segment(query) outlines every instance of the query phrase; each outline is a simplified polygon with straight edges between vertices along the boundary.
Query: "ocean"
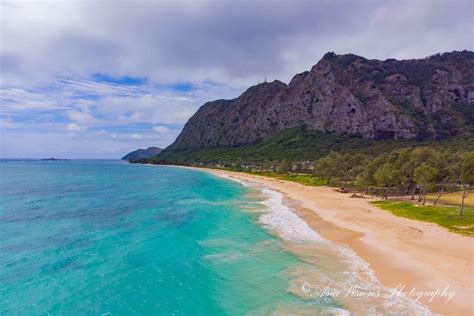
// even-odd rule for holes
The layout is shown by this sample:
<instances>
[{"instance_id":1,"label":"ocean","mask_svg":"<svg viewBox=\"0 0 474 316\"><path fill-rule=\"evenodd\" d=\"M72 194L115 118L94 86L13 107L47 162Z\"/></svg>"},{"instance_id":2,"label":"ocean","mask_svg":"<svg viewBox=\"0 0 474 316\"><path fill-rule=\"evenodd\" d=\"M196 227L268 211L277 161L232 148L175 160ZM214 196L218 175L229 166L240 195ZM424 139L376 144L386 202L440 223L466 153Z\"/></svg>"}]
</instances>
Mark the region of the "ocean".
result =
<instances>
[{"instance_id":1,"label":"ocean","mask_svg":"<svg viewBox=\"0 0 474 316\"><path fill-rule=\"evenodd\" d=\"M351 287L389 293L376 279L367 265L348 248L323 239L294 214L280 193L250 184L244 184L200 171L179 168L130 164L120 161L37 161L3 160L0 164L0 315L287 315L291 314L318 315L374 314L378 313L398 315L429 314L425 307L411 300L402 298L358 298L341 295L321 295L320 288L338 289L341 293Z\"/></svg>"}]
</instances>

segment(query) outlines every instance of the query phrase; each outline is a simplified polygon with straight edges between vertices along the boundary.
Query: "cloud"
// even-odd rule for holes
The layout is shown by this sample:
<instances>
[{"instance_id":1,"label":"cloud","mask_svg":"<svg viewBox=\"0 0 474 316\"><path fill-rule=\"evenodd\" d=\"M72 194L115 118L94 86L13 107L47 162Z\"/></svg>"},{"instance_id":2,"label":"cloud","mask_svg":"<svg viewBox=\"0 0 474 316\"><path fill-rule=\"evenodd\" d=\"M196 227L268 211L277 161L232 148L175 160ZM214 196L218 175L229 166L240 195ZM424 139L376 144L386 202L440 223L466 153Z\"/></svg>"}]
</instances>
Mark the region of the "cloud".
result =
<instances>
[{"instance_id":1,"label":"cloud","mask_svg":"<svg viewBox=\"0 0 474 316\"><path fill-rule=\"evenodd\" d=\"M133 128L120 129L115 132L111 132L106 130L84 129L78 125L73 123L65 125L60 123L54 124L42 124L24 123L20 129L7 129L0 125L1 130L0 145L0 153L2 158L45 158L53 156L59 158L89 158L116 159L133 150L155 146L163 148L175 139L180 129L170 129L170 133L166 134L159 134L152 130L152 127L147 126L134 132L130 132Z\"/></svg>"},{"instance_id":2,"label":"cloud","mask_svg":"<svg viewBox=\"0 0 474 316\"><path fill-rule=\"evenodd\" d=\"M171 129L165 126L159 125L157 126L153 126L153 130L159 134L167 134L171 132Z\"/></svg>"},{"instance_id":3,"label":"cloud","mask_svg":"<svg viewBox=\"0 0 474 316\"><path fill-rule=\"evenodd\" d=\"M117 95L126 96L136 94L141 92L138 86L123 85L105 82L96 82L98 81L80 79L78 80L63 79L58 81L56 87L63 90L67 90L72 95L85 96L83 95L96 96L104 96L108 95L113 96Z\"/></svg>"},{"instance_id":4,"label":"cloud","mask_svg":"<svg viewBox=\"0 0 474 316\"><path fill-rule=\"evenodd\" d=\"M421 57L445 50L473 48L472 34L473 24L473 2L469 0L381 1L366 0L362 1L227 1L196 1L150 2L115 2L105 1L83 2L2 2L3 11L2 36L8 45L3 45L0 56L6 82L29 82L70 75L83 77L92 73L103 73L120 76L127 75L140 76L163 82L188 81L197 82L207 79L248 85L266 77L287 80L296 72L308 69L327 51L358 53L370 58L406 58Z\"/></svg>"},{"instance_id":5,"label":"cloud","mask_svg":"<svg viewBox=\"0 0 474 316\"><path fill-rule=\"evenodd\" d=\"M186 121L206 101L237 96L250 85L267 80L279 79L288 82L295 73L310 69L326 52L353 53L369 58L420 58L439 52L474 48L472 37L474 2L470 0L397 0L377 1L373 0L225 1L210 0L144 1L47 1L27 2L6 0L1 2L0 89L0 131L2 135L2 157L55 155L54 150L72 157L117 157L136 148L154 145L164 147L172 142Z\"/></svg>"},{"instance_id":6,"label":"cloud","mask_svg":"<svg viewBox=\"0 0 474 316\"><path fill-rule=\"evenodd\" d=\"M0 119L0 129L12 129L21 128L24 124L22 123L12 122L8 120L2 119Z\"/></svg>"},{"instance_id":7,"label":"cloud","mask_svg":"<svg viewBox=\"0 0 474 316\"><path fill-rule=\"evenodd\" d=\"M129 136L133 139L143 139L143 135L142 135L138 133L134 133Z\"/></svg>"},{"instance_id":8,"label":"cloud","mask_svg":"<svg viewBox=\"0 0 474 316\"><path fill-rule=\"evenodd\" d=\"M20 88L0 88L0 98L1 110L3 113L8 112L19 112L29 110L53 110L61 108L57 102L44 93L32 91Z\"/></svg>"},{"instance_id":9,"label":"cloud","mask_svg":"<svg viewBox=\"0 0 474 316\"><path fill-rule=\"evenodd\" d=\"M186 120L207 100L237 95L241 91L220 83L206 82L183 88L182 84L171 85L147 84L141 81L128 79L114 79L106 78L107 81L127 81L121 83L97 81L90 79L59 79L49 85L38 87L34 90L6 88L0 103L0 131L2 135L2 148L0 152L1 157L42 157L45 148L51 148L49 141L57 145L51 149L59 153L51 152L47 156L59 156L64 152L60 148L69 148L68 157L88 158L115 158L120 157L123 153L111 150L113 148L129 152L139 147L154 146L165 147L171 143L179 133ZM28 144L28 150L23 146L18 146L9 139L21 139ZM71 148L69 142L81 143L82 149Z\"/></svg>"},{"instance_id":10,"label":"cloud","mask_svg":"<svg viewBox=\"0 0 474 316\"><path fill-rule=\"evenodd\" d=\"M71 123L67 124L65 128L67 131L74 132L79 132L83 130L84 130L84 128L75 123Z\"/></svg>"},{"instance_id":11,"label":"cloud","mask_svg":"<svg viewBox=\"0 0 474 316\"><path fill-rule=\"evenodd\" d=\"M156 124L173 124L184 123L194 113L198 106L195 102L178 95L161 95L153 93L147 93L137 96L122 96L106 97L96 103L96 108L97 112L105 116L115 116L120 123L137 123L142 122Z\"/></svg>"},{"instance_id":12,"label":"cloud","mask_svg":"<svg viewBox=\"0 0 474 316\"><path fill-rule=\"evenodd\" d=\"M72 110L74 111L67 111L67 115L71 121L72 121L84 124L91 124L95 122L95 117L89 113L88 112L80 111Z\"/></svg>"}]
</instances>

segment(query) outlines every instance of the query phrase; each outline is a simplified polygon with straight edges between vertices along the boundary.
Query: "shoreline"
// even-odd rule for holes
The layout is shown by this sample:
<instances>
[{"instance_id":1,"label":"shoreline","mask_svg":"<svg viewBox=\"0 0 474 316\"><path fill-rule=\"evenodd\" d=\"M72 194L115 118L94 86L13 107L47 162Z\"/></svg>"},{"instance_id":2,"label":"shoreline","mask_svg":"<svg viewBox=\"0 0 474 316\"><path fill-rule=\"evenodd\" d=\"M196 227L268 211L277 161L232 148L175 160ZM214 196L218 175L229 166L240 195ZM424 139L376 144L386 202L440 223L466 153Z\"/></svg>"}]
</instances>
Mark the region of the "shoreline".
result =
<instances>
[{"instance_id":1,"label":"shoreline","mask_svg":"<svg viewBox=\"0 0 474 316\"><path fill-rule=\"evenodd\" d=\"M443 291L448 286L450 291L455 291L453 298L447 303L445 298L437 297L430 302L429 297L423 297L419 300L435 314L450 315L472 315L474 295L474 255L472 251L474 242L472 238L452 233L437 225L396 216L369 203L372 199L360 199L350 198L350 194L337 192L332 188L324 186L314 187L288 181L261 176L216 169L185 167L245 182L252 182L279 192L300 205L291 209L310 226L309 227L328 240L348 246L362 259L367 262L379 281L387 287L396 288L405 285L404 291L408 292L413 288L419 291Z\"/></svg>"}]
</instances>

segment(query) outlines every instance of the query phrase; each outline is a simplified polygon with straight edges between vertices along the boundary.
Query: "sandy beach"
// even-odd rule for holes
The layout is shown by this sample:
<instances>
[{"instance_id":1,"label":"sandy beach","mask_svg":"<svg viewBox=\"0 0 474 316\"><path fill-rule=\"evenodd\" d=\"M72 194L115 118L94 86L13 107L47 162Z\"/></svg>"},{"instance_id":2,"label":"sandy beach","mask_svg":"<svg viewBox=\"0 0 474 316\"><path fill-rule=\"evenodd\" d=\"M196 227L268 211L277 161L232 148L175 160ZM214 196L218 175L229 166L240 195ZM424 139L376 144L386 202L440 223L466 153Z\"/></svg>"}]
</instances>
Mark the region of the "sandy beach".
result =
<instances>
[{"instance_id":1,"label":"sandy beach","mask_svg":"<svg viewBox=\"0 0 474 316\"><path fill-rule=\"evenodd\" d=\"M282 180L227 171L199 168L217 175L223 175L243 181L254 182L280 192L290 199L298 202L301 206L293 209L307 224L326 239L349 246L364 260L369 263L370 267L384 285L394 288L405 285L404 291L409 291L414 288L418 291L442 291L447 288L455 293L451 300L438 297L430 301L430 297L423 297L419 300L437 314L448 315L473 315L474 285L474 242L472 238L452 233L437 225L398 217L370 204L371 199L351 198L349 194L340 193L329 187L312 187Z\"/></svg>"}]
</instances>

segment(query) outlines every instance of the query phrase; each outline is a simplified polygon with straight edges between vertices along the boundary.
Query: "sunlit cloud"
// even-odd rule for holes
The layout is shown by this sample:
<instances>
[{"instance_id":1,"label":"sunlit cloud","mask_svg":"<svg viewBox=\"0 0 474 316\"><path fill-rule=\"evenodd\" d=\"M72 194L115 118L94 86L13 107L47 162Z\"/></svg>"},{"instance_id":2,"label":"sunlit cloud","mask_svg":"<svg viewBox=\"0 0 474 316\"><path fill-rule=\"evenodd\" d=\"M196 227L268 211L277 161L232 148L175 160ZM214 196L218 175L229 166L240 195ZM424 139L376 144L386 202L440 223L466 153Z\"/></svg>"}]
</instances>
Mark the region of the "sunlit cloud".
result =
<instances>
[{"instance_id":1,"label":"sunlit cloud","mask_svg":"<svg viewBox=\"0 0 474 316\"><path fill-rule=\"evenodd\" d=\"M84 128L75 123L70 123L68 124L67 124L65 128L67 131L74 132L79 132L84 130Z\"/></svg>"}]
</instances>

